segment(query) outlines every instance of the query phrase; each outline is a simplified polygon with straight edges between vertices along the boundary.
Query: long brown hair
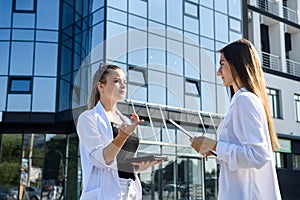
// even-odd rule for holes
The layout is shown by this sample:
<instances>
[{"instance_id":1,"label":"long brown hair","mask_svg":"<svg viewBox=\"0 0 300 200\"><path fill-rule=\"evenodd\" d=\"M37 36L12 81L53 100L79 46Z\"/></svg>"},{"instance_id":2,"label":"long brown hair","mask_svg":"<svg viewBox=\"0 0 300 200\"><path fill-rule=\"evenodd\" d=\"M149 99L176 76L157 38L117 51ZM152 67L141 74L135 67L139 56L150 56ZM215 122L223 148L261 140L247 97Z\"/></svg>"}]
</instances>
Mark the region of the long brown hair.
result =
<instances>
[{"instance_id":1,"label":"long brown hair","mask_svg":"<svg viewBox=\"0 0 300 200\"><path fill-rule=\"evenodd\" d=\"M98 70L95 73L93 77L92 84L91 93L89 99L88 105L88 109L91 109L96 106L96 105L100 99L100 93L98 89L98 82L105 83L106 83L106 77L110 70L122 69L119 66L108 64L101 63L99 66Z\"/></svg>"},{"instance_id":2,"label":"long brown hair","mask_svg":"<svg viewBox=\"0 0 300 200\"><path fill-rule=\"evenodd\" d=\"M240 39L229 44L217 52L222 53L225 58L228 62L230 66L232 74L235 80L235 83L238 84L236 80L238 76L241 82L247 90L252 92L258 96L262 101L267 119L268 126L270 138L273 150L277 150L280 146L279 144L277 135L274 129L273 119L271 115L268 100L268 96L266 90L266 85L262 68L260 60L258 55L252 43L245 39ZM235 94L231 87L231 97Z\"/></svg>"}]
</instances>

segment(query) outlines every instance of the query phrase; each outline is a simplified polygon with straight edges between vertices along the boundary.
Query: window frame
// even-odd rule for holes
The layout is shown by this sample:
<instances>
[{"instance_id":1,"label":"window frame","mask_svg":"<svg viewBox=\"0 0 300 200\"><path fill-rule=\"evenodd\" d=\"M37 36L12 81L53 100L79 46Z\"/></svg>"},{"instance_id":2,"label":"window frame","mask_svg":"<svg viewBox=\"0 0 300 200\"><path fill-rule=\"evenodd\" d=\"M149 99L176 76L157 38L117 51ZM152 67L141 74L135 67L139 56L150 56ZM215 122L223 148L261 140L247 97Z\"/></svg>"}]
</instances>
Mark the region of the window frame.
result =
<instances>
[{"instance_id":1,"label":"window frame","mask_svg":"<svg viewBox=\"0 0 300 200\"><path fill-rule=\"evenodd\" d=\"M267 93L269 100L271 97L271 100L273 101L269 102L271 111L272 117L278 119L282 119L282 115L280 101L280 91L276 89L268 87L267 88ZM271 93L274 92L275 92L275 94ZM276 110L275 108L276 106Z\"/></svg>"},{"instance_id":2,"label":"window frame","mask_svg":"<svg viewBox=\"0 0 300 200\"><path fill-rule=\"evenodd\" d=\"M294 94L295 109L295 114L296 122L300 122L300 111L298 114L298 110L300 110L300 95L298 94ZM299 109L297 109L298 107L299 105Z\"/></svg>"},{"instance_id":3,"label":"window frame","mask_svg":"<svg viewBox=\"0 0 300 200\"><path fill-rule=\"evenodd\" d=\"M16 8L17 2L17 1L21 1L19 0L13 0L13 6L12 4L13 12L26 13L36 13L37 9L37 0L32 0L33 2L33 10L18 9Z\"/></svg>"},{"instance_id":4,"label":"window frame","mask_svg":"<svg viewBox=\"0 0 300 200\"><path fill-rule=\"evenodd\" d=\"M32 81L33 83L32 77L26 76L13 76L9 77L8 94L32 94L32 89L33 85ZM14 81L29 81L29 89L28 91L22 90L13 90L12 87L12 82Z\"/></svg>"}]
</instances>

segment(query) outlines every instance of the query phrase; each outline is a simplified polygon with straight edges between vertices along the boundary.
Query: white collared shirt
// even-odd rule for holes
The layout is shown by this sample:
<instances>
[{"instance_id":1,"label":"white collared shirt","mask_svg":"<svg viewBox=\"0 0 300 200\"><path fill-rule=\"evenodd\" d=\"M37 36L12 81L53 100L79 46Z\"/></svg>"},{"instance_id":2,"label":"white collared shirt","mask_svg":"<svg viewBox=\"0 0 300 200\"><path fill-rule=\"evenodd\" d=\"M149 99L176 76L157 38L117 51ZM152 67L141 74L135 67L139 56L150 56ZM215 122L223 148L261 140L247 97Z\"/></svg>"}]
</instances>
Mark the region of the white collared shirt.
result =
<instances>
[{"instance_id":1,"label":"white collared shirt","mask_svg":"<svg viewBox=\"0 0 300 200\"><path fill-rule=\"evenodd\" d=\"M81 160L83 179L83 188L80 200L121 200L121 192L116 159L108 165L105 162L103 155L103 149L112 142L113 136L112 129L109 121L100 102L91 110L84 111L79 117L77 125L77 131L79 138ZM136 193L137 200L142 199L142 191L140 182L137 174L134 183L137 190Z\"/></svg>"},{"instance_id":2,"label":"white collared shirt","mask_svg":"<svg viewBox=\"0 0 300 200\"><path fill-rule=\"evenodd\" d=\"M217 161L220 165L219 187L218 200L224 200L281 200L276 172L273 157L267 122L263 105L261 101L255 94L247 91L244 87L236 92L231 101L230 109L223 120L218 129L218 141L216 150L217 154Z\"/></svg>"}]
</instances>

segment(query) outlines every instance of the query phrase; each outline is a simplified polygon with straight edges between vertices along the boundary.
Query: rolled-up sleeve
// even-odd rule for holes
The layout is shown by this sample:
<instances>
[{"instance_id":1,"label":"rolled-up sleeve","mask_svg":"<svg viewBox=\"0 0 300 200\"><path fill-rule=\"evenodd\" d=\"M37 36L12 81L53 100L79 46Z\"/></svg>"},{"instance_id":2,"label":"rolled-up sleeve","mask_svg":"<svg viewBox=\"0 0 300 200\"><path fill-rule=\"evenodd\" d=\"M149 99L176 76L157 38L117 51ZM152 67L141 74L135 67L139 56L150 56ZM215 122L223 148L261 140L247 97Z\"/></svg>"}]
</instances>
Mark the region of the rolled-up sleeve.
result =
<instances>
[{"instance_id":1,"label":"rolled-up sleeve","mask_svg":"<svg viewBox=\"0 0 300 200\"><path fill-rule=\"evenodd\" d=\"M112 163L106 165L103 154L103 150L107 145L107 141L104 140L103 134L99 128L97 124L96 116L92 115L90 111L86 112L82 113L79 117L77 124L77 131L81 145L81 151L85 151L83 156L87 156L91 163L98 168L108 168L112 166Z\"/></svg>"},{"instance_id":2,"label":"rolled-up sleeve","mask_svg":"<svg viewBox=\"0 0 300 200\"><path fill-rule=\"evenodd\" d=\"M268 144L268 137L269 137L265 114L264 113L264 109L258 98L250 95L240 95L235 101L231 108L232 110L229 128L228 127L224 130L227 137L227 139L219 141L217 145L218 159L228 164L228 168L233 171L239 168L261 168L267 161L271 159Z\"/></svg>"}]
</instances>

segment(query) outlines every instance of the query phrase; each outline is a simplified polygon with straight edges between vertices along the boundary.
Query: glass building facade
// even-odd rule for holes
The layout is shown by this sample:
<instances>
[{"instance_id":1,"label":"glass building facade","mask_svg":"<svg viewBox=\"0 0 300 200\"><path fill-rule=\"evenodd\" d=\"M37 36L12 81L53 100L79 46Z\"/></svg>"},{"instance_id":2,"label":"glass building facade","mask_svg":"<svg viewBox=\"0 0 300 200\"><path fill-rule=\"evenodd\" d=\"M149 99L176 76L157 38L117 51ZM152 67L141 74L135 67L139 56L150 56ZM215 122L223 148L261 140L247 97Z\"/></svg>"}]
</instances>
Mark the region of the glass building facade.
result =
<instances>
[{"instance_id":1,"label":"glass building facade","mask_svg":"<svg viewBox=\"0 0 300 200\"><path fill-rule=\"evenodd\" d=\"M178 122L194 135L204 132L208 137L215 138L218 125L229 105L229 98L226 90L216 75L218 56L215 52L231 41L242 38L243 33L242 12L242 0L100 0L9 0L0 2L0 72L0 117L0 188L8 194L14 188L20 190L20 184L39 188L41 198L46 199L53 194L53 187L59 188L57 194L52 198L78 199L81 192L81 167L77 136L75 126L77 117L86 107L93 74L102 62L117 64L127 73L127 97L117 106L126 115L136 111L145 121L137 130L141 140L138 154L154 153L168 155L169 161L142 172L140 176L143 187L143 199L217 199L217 165L214 158L205 159L191 148L187 137L166 120L171 118Z\"/></svg>"}]
</instances>

